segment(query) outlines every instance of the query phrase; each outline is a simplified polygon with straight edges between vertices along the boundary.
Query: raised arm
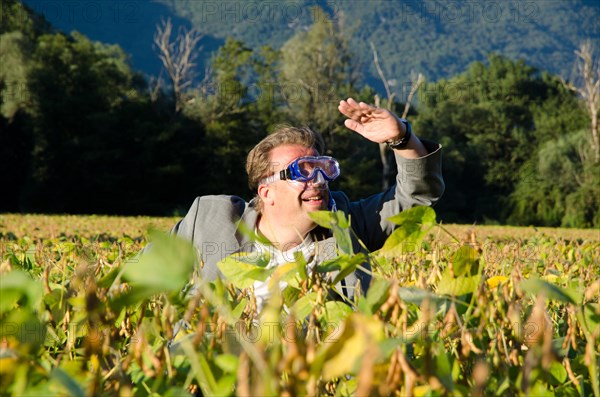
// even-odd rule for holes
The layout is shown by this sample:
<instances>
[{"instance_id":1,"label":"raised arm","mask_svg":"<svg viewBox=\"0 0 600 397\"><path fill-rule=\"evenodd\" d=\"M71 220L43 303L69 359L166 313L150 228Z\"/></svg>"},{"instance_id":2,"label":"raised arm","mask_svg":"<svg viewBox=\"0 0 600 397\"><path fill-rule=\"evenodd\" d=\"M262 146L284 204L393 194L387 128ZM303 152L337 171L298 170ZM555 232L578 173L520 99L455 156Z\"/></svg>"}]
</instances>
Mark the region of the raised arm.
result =
<instances>
[{"instance_id":1,"label":"raised arm","mask_svg":"<svg viewBox=\"0 0 600 397\"><path fill-rule=\"evenodd\" d=\"M377 143L382 143L396 140L405 136L407 132L406 127L395 114L385 109L380 108L361 102L356 102L352 97L346 100L342 100L338 107L339 111L348 118L345 122L346 127L360 134L370 141ZM393 149L396 153L405 158L418 158L427 155L429 152L417 136L412 135L404 149Z\"/></svg>"},{"instance_id":2,"label":"raised arm","mask_svg":"<svg viewBox=\"0 0 600 397\"><path fill-rule=\"evenodd\" d=\"M419 205L431 206L438 201L445 189L441 169L441 148L439 144L419 139L416 135L412 135L404 149L394 150L398 170L396 184L386 191L356 202L347 202L353 221L353 227L363 242L365 242L370 250L378 249L396 226L386 219L404 210ZM388 110L375 107L349 98L340 102L339 111L346 116L345 126L360 134L372 142L381 143L401 138L406 134L406 126L398 117Z\"/></svg>"}]
</instances>

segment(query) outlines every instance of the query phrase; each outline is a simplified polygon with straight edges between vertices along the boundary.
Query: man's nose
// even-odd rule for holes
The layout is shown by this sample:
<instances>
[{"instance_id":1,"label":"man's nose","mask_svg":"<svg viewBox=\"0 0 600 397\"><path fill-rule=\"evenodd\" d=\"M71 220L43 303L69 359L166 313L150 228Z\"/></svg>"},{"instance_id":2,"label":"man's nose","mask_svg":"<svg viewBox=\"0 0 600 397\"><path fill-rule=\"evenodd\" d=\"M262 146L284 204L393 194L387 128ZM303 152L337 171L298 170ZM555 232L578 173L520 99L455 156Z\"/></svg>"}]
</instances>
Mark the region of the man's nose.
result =
<instances>
[{"instance_id":1,"label":"man's nose","mask_svg":"<svg viewBox=\"0 0 600 397\"><path fill-rule=\"evenodd\" d=\"M309 183L314 186L316 186L325 185L327 182L323 175L321 169L320 171L319 169L315 171L315 175L313 178Z\"/></svg>"}]
</instances>

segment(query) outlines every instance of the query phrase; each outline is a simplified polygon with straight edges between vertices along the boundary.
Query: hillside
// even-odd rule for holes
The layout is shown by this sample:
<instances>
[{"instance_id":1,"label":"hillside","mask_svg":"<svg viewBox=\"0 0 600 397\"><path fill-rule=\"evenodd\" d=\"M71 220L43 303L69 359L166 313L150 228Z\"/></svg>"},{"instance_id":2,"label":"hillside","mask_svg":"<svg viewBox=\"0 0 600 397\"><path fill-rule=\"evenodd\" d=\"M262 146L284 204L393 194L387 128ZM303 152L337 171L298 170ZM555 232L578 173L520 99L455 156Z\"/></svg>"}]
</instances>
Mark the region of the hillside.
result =
<instances>
[{"instance_id":1,"label":"hillside","mask_svg":"<svg viewBox=\"0 0 600 397\"><path fill-rule=\"evenodd\" d=\"M67 32L77 30L95 40L118 43L131 57L132 65L150 75L158 74L160 66L151 45L154 28L161 18L173 17L176 26L191 24L206 34L203 44L204 59L230 35L252 47L268 45L278 48L298 30L307 28L315 19L324 16L310 7L318 5L333 19L340 21L351 36L356 68L360 76L371 85L381 89L373 64L369 42L373 42L378 49L387 78L395 81L396 91L402 91L403 81L408 81L411 71L424 73L430 81L459 74L473 61L482 61L492 51L512 59L523 58L531 65L569 78L572 74L573 50L585 39L600 40L600 3L588 0L565 1L551 0L491 2L487 1L449 2L438 0L418 1L335 1L307 0L256 2L232 1L215 2L184 0L129 1L122 3L114 1L93 2L83 0L65 3L25 0L26 4L42 14L56 27Z\"/></svg>"},{"instance_id":2,"label":"hillside","mask_svg":"<svg viewBox=\"0 0 600 397\"><path fill-rule=\"evenodd\" d=\"M369 64L368 69L371 75L376 74L370 64L371 56L368 43L372 41L380 51L390 76L400 80L412 70L421 71L431 79L450 76L463 71L468 64L475 60L483 60L488 53L497 52L512 58L525 58L532 64L554 73L569 75L573 51L582 39L599 37L600 4L592 1L576 1L570 2L550 0L519 2L495 2L485 1L449 2L441 0L415 1L303 1L283 2L277 7L271 2L259 6L237 2L222 2L217 5L198 1L177 1L161 0L179 14L193 21L195 26L217 37L232 35L252 46L268 44L278 47L298 30L304 28L320 15L310 10L310 6L317 3L333 18L342 21L352 36L355 53L361 62Z\"/></svg>"},{"instance_id":3,"label":"hillside","mask_svg":"<svg viewBox=\"0 0 600 397\"><path fill-rule=\"evenodd\" d=\"M305 28L322 15L310 7L318 5L333 19L341 22L349 33L360 77L371 85L379 88L380 82L371 60L370 41L377 46L387 78L395 81L397 91L402 91L402 81L408 81L411 71L424 73L430 81L460 73L472 62L485 60L487 53L496 52L512 59L523 58L531 65L567 77L572 74L573 52L582 40L600 38L600 3L586 0L568 2L551 0L516 2L493 2L473 1L462 3L436 0L423 2L407 1L347 1L341 2L306 0L278 2L251 2L233 1L215 2L180 0L130 1L125 3L80 1L66 3L26 0L26 4L42 14L56 27L67 32L77 30L94 40L118 44L130 54L133 66L150 75L158 75L161 66L152 48L152 33L161 18L173 17L177 26L191 24L206 34L203 44L204 59L230 35L252 47L268 45L278 48L297 31Z\"/></svg>"}]
</instances>

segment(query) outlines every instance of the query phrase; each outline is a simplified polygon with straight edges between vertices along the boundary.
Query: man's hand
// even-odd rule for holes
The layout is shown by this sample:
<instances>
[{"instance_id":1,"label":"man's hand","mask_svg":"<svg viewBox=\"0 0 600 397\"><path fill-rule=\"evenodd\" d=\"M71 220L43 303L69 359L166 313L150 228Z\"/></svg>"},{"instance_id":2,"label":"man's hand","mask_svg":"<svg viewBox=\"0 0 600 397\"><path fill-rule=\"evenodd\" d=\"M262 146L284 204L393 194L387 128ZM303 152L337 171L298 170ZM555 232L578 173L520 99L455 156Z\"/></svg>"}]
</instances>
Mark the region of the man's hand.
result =
<instances>
[{"instance_id":1,"label":"man's hand","mask_svg":"<svg viewBox=\"0 0 600 397\"><path fill-rule=\"evenodd\" d=\"M344 122L346 127L360 134L371 141L378 143L383 143L387 141L403 137L406 132L406 128L393 113L385 109L375 107L362 102L358 103L351 97L346 100L341 100L338 108L340 112L349 118Z\"/></svg>"},{"instance_id":2,"label":"man's hand","mask_svg":"<svg viewBox=\"0 0 600 397\"><path fill-rule=\"evenodd\" d=\"M405 125L401 122L397 116L388 110L372 106L363 102L357 103L352 97L346 100L342 100L337 109L348 118L344 123L346 127L358 133L373 142L380 143L404 137L406 130ZM427 150L417 136L413 134L405 149L394 150L403 157L408 158L419 158L428 154Z\"/></svg>"}]
</instances>

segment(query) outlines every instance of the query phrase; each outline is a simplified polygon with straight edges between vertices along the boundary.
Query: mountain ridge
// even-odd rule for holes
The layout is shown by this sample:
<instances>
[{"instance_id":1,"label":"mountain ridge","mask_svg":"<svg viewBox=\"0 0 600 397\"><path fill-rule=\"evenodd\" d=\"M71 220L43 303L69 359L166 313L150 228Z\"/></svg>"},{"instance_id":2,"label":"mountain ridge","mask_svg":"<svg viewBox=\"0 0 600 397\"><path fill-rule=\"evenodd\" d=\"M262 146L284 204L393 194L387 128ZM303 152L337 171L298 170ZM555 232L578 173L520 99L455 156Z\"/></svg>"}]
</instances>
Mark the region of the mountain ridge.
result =
<instances>
[{"instance_id":1,"label":"mountain ridge","mask_svg":"<svg viewBox=\"0 0 600 397\"><path fill-rule=\"evenodd\" d=\"M157 76L162 66L152 46L152 37L157 23L162 19L171 18L176 28L193 26L205 34L200 62L205 62L229 35L252 47L270 45L277 49L299 30L307 28L317 18L331 18L349 32L355 63L361 71L361 80L382 92L383 86L372 62L371 42L376 46L385 77L395 83L394 90L399 91L411 78L411 72L421 72L430 81L447 78L462 72L474 61L485 61L488 53L498 53L512 59L524 59L528 64L569 79L572 75L573 53L583 40L598 42L600 38L600 3L584 0L569 2L550 0L518 1L478 1L459 2L434 0L420 1L337 1L309 0L245 2L241 1L141 0L95 2L84 0L61 3L38 0L25 0L25 4L44 15L52 25L67 32L77 30L94 40L119 44L131 57L132 66L148 75Z\"/></svg>"}]
</instances>

